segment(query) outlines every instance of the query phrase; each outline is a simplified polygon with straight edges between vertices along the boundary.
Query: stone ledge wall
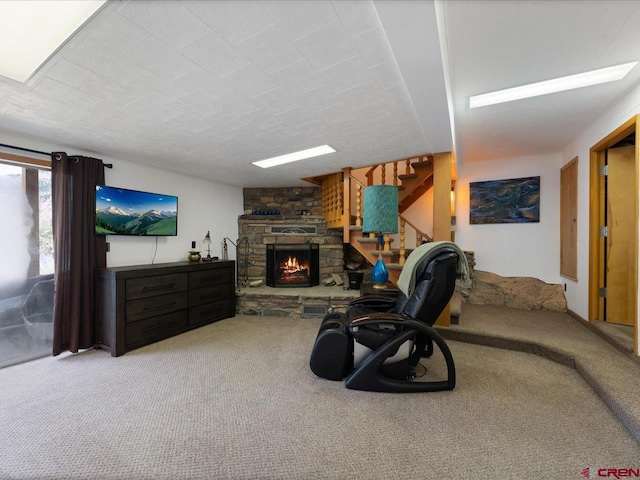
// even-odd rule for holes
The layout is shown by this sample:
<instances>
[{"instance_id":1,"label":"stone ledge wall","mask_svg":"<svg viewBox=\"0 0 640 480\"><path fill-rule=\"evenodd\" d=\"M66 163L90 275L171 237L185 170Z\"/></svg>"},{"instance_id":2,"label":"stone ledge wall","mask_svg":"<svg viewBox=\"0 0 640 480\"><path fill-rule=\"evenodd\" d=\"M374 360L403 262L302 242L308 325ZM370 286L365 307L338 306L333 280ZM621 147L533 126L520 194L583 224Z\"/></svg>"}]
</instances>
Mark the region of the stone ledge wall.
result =
<instances>
[{"instance_id":1,"label":"stone ledge wall","mask_svg":"<svg viewBox=\"0 0 640 480\"><path fill-rule=\"evenodd\" d=\"M528 277L503 277L493 273L476 270L469 287L458 285L458 291L465 302L476 304L498 305L529 310L544 310L558 312L564 312L568 309L562 285L556 284L548 284L536 278Z\"/></svg>"}]
</instances>

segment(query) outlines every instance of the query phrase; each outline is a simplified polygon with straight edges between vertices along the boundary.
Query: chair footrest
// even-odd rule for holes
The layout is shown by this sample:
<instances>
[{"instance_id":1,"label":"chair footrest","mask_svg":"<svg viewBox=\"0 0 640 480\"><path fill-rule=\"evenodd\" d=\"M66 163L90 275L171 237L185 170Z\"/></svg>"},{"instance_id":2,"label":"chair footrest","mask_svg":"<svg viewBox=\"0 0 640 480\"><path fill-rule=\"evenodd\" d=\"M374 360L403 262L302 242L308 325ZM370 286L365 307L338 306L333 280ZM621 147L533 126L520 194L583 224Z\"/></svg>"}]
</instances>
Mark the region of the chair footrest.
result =
<instances>
[{"instance_id":1,"label":"chair footrest","mask_svg":"<svg viewBox=\"0 0 640 480\"><path fill-rule=\"evenodd\" d=\"M331 314L324 318L314 344L310 360L310 367L313 373L322 378L333 380L341 380L348 375L353 368L353 340L348 331L346 320L343 314Z\"/></svg>"}]
</instances>

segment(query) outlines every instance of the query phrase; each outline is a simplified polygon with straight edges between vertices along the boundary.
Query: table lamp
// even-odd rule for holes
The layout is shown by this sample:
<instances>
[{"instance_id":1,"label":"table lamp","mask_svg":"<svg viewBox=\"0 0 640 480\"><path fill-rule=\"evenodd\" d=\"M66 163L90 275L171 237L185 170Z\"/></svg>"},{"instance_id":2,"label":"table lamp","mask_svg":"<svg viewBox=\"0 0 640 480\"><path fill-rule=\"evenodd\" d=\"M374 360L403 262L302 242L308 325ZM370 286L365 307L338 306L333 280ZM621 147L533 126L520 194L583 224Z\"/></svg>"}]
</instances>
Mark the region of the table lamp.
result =
<instances>
[{"instance_id":1,"label":"table lamp","mask_svg":"<svg viewBox=\"0 0 640 480\"><path fill-rule=\"evenodd\" d=\"M207 244L207 255L204 259L203 257L203 262L209 262L213 261L213 257L211 257L210 252L211 254L210 246L212 242L210 235L210 231L207 231L207 233L203 241L203 243Z\"/></svg>"},{"instance_id":2,"label":"table lamp","mask_svg":"<svg viewBox=\"0 0 640 480\"><path fill-rule=\"evenodd\" d=\"M390 185L373 185L364 188L363 217L363 233L373 233L378 235L378 259L372 271L372 280L374 284L374 288L383 288L388 279L388 271L382 258L383 242L383 234L398 233L398 187Z\"/></svg>"}]
</instances>

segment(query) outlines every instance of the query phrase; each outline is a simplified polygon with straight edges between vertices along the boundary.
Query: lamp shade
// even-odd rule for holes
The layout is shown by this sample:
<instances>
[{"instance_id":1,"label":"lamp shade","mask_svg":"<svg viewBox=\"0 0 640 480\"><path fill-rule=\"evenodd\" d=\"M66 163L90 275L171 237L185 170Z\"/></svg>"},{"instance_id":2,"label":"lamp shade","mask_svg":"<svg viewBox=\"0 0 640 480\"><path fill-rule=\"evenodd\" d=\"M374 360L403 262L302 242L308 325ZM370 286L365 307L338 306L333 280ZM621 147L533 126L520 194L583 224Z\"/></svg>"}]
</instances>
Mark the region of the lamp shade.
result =
<instances>
[{"instance_id":1,"label":"lamp shade","mask_svg":"<svg viewBox=\"0 0 640 480\"><path fill-rule=\"evenodd\" d=\"M364 188L363 219L363 233L398 233L398 187L390 185L373 185Z\"/></svg>"}]
</instances>

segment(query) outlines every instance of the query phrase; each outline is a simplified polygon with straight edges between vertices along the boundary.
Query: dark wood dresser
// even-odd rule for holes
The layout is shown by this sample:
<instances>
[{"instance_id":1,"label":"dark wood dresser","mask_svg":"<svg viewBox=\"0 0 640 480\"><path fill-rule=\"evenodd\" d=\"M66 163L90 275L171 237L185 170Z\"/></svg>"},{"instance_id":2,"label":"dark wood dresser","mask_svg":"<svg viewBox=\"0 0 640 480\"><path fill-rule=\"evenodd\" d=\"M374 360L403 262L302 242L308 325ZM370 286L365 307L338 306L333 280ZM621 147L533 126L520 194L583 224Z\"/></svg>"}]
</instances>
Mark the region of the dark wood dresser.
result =
<instances>
[{"instance_id":1,"label":"dark wood dresser","mask_svg":"<svg viewBox=\"0 0 640 480\"><path fill-rule=\"evenodd\" d=\"M235 316L234 261L214 261L205 263L186 262L106 268L97 270L97 333L99 346L110 351L112 356L119 356L131 350L228 317Z\"/></svg>"}]
</instances>

